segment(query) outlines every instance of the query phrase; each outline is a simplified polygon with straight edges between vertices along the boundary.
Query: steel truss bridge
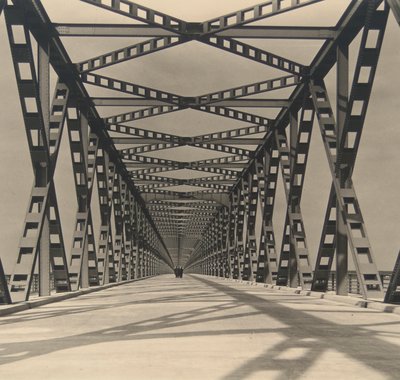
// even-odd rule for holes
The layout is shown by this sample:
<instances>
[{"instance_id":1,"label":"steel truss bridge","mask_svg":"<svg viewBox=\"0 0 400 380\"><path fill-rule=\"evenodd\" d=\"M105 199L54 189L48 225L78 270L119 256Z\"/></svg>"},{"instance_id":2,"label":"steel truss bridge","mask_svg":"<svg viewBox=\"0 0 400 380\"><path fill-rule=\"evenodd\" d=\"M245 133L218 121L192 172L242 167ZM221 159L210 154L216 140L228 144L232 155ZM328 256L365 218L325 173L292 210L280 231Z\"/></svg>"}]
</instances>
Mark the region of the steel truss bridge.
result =
<instances>
[{"instance_id":1,"label":"steel truss bridge","mask_svg":"<svg viewBox=\"0 0 400 380\"><path fill-rule=\"evenodd\" d=\"M54 280L54 291L63 292L154 275L180 264L189 272L309 289L326 292L335 258L337 293L344 296L348 291L348 255L352 258L363 298L400 302L400 256L396 263L385 295L352 178L389 13L400 23L400 0L352 0L335 27L261 26L253 23L304 7L311 7L325 0L273 0L202 22L188 22L127 0L80 0L85 3L125 17L129 24L54 24L40 0L0 0L0 13L6 24L7 34L0 37L10 47L34 177L14 267L8 284L0 260L0 287L2 304L29 300L34 274L38 266L40 295L50 295L50 275ZM281 76L254 83L201 95L188 97L103 75L101 69L190 42L195 41L281 71ZM311 262L301 208L301 201L313 126L322 137L332 181L316 262ZM139 120L189 109L243 122L242 128L188 137L139 128L134 124ZM64 242L54 179L64 125L67 129L76 191L70 201L76 208L72 246L68 255ZM62 41L66 37L143 37L149 39L79 62L72 62ZM247 39L308 39L322 41L322 46L308 66L243 42ZM283 180L286 203L286 217L280 253L276 247L276 236L272 222L279 172ZM217 158L186 162L158 157L152 153L179 147L199 148L220 154ZM329 97L325 77L336 66L337 85L336 108ZM359 34L361 38L353 78L349 69L349 46ZM280 109L275 119L242 111L251 107ZM127 107L130 111L107 117L100 117L100 107ZM89 96L88 85L114 91L114 97ZM290 89L290 96L283 99L262 96L283 89ZM176 178L170 173L182 170L198 173L192 178ZM94 229L92 214L94 206L100 209L100 229ZM57 74L57 83L50 98L50 70ZM168 240L177 243L172 250Z\"/></svg>"}]
</instances>

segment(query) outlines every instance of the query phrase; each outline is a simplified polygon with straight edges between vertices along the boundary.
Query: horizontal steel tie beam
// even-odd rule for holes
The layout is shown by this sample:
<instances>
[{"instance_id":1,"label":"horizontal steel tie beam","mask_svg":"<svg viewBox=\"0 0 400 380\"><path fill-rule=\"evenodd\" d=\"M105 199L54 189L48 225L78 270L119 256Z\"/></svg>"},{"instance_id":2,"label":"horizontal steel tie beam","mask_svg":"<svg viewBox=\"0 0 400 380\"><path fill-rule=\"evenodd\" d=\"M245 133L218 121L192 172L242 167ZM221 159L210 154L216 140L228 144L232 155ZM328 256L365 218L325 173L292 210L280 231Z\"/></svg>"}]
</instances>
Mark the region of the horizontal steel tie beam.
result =
<instances>
[{"instance_id":1,"label":"horizontal steel tie beam","mask_svg":"<svg viewBox=\"0 0 400 380\"><path fill-rule=\"evenodd\" d=\"M259 138L227 138L223 139L209 140L210 144L235 145L258 145L264 141L263 139ZM166 142L162 139L152 138L128 137L123 137L121 138L113 138L113 142L117 145L122 144L161 144ZM189 142L185 142L185 140L178 144L188 146L194 145L194 143ZM206 144L209 142L205 143L199 143L199 145Z\"/></svg>"},{"instance_id":2,"label":"horizontal steel tie beam","mask_svg":"<svg viewBox=\"0 0 400 380\"><path fill-rule=\"evenodd\" d=\"M110 24L57 23L54 25L60 36L65 37L167 37L178 36L179 32L168 31L159 27L148 25L132 25ZM300 39L331 39L335 37L337 33L336 28L326 27L302 27L280 26L237 26L217 33L220 37L243 38ZM200 36L200 33L193 33L193 36Z\"/></svg>"},{"instance_id":3,"label":"horizontal steel tie beam","mask_svg":"<svg viewBox=\"0 0 400 380\"><path fill-rule=\"evenodd\" d=\"M228 107L263 107L276 108L287 107L290 105L290 101L285 99L232 99L230 100L224 100L213 103L213 106Z\"/></svg>"},{"instance_id":4,"label":"horizontal steel tie beam","mask_svg":"<svg viewBox=\"0 0 400 380\"><path fill-rule=\"evenodd\" d=\"M268 39L313 39L318 40L323 39L331 39L335 37L337 33L336 28L324 27L313 27L279 26L240 26L238 27L230 28L226 30L218 32L217 35L222 37L235 38L249 38L254 39L259 38Z\"/></svg>"},{"instance_id":5,"label":"horizontal steel tie beam","mask_svg":"<svg viewBox=\"0 0 400 380\"><path fill-rule=\"evenodd\" d=\"M60 36L65 37L164 37L177 36L180 32L175 33L171 31L168 31L159 27L147 25L132 25L110 24L97 24L63 23L53 24Z\"/></svg>"},{"instance_id":6,"label":"horizontal steel tie beam","mask_svg":"<svg viewBox=\"0 0 400 380\"><path fill-rule=\"evenodd\" d=\"M119 98L107 97L96 97L91 99L95 106L125 107L158 107L171 105L169 103L161 100L136 98L125 98L117 97ZM227 107L270 107L272 108L289 107L289 101L285 99L230 99L218 101L213 103L214 106ZM185 104L189 107L194 107L198 104L184 98Z\"/></svg>"},{"instance_id":7,"label":"horizontal steel tie beam","mask_svg":"<svg viewBox=\"0 0 400 380\"><path fill-rule=\"evenodd\" d=\"M93 97L92 100L95 106L123 107L127 106L136 107L148 107L163 106L170 105L170 103L165 101L154 99L133 98L115 97Z\"/></svg>"}]
</instances>

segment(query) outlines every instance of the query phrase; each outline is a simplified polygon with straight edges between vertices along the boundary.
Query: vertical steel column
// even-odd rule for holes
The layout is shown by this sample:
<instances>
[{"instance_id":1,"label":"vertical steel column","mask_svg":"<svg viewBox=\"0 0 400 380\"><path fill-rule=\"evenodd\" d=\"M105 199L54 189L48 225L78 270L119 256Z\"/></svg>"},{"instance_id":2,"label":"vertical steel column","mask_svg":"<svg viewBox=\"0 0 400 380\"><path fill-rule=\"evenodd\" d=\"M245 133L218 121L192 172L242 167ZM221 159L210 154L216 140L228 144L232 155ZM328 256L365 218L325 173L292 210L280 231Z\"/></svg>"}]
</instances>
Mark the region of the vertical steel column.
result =
<instances>
[{"instance_id":1,"label":"vertical steel column","mask_svg":"<svg viewBox=\"0 0 400 380\"><path fill-rule=\"evenodd\" d=\"M123 185L121 176L117 174L114 181L113 190L113 198L114 220L115 231L114 244L114 257L115 277L115 281L118 282L122 279L122 271L123 271L122 267L124 262L123 227L123 221L122 212L124 205L125 200L122 194L122 187Z\"/></svg>"},{"instance_id":2,"label":"vertical steel column","mask_svg":"<svg viewBox=\"0 0 400 380\"><path fill-rule=\"evenodd\" d=\"M82 161L84 165L84 173L80 174L81 178L80 183L86 185L81 190L81 196L79 200L78 207L78 212L88 215L88 185L87 178L88 168L87 164L88 162L89 130L87 108L81 105L80 110L80 124L83 152ZM81 288L89 288L89 264L88 241L88 229L86 228L84 232L83 242L84 242L81 266L81 270L80 283Z\"/></svg>"},{"instance_id":3,"label":"vertical steel column","mask_svg":"<svg viewBox=\"0 0 400 380\"><path fill-rule=\"evenodd\" d=\"M240 189L239 188L232 193L232 206L234 210L233 231L233 238L232 253L233 251L232 260L232 267L233 279L239 279L239 259L238 236L239 214Z\"/></svg>"},{"instance_id":4,"label":"vertical steel column","mask_svg":"<svg viewBox=\"0 0 400 380\"><path fill-rule=\"evenodd\" d=\"M338 44L337 51L337 156L340 156L340 144L342 137L348 109L349 77L349 53L348 44ZM340 211L339 201L336 199L336 288L336 294L341 295L348 295L348 246L346 226ZM339 160L336 161L336 174L341 187L346 189L346 172L341 169ZM346 150L347 141L344 147Z\"/></svg>"},{"instance_id":5,"label":"vertical steel column","mask_svg":"<svg viewBox=\"0 0 400 380\"><path fill-rule=\"evenodd\" d=\"M253 281L256 277L258 257L256 233L256 222L259 192L258 179L256 171L256 162L254 162L251 167L247 175L247 186L246 209L246 229L245 252L245 270L247 270L245 280Z\"/></svg>"},{"instance_id":6,"label":"vertical steel column","mask_svg":"<svg viewBox=\"0 0 400 380\"><path fill-rule=\"evenodd\" d=\"M137 227L137 261L136 259L137 265L137 278L142 278L143 276L143 238L142 234L143 232L142 228L143 222L143 218L142 211L139 205L136 202L137 212L137 218L138 222Z\"/></svg>"},{"instance_id":7,"label":"vertical steel column","mask_svg":"<svg viewBox=\"0 0 400 380\"><path fill-rule=\"evenodd\" d=\"M290 224L290 235L291 237L290 242L289 269L289 286L293 288L298 287L298 267L296 257L296 248L295 243L293 237L296 233L293 221ZM289 159L290 163L290 179L294 174L294 169L295 165L297 144L298 126L298 112L290 112L290 155ZM292 198L293 188L293 183L294 182L290 181L289 194L288 200L289 218L291 218L294 213L298 212L296 202L293 202L293 196Z\"/></svg>"},{"instance_id":8,"label":"vertical steel column","mask_svg":"<svg viewBox=\"0 0 400 380\"><path fill-rule=\"evenodd\" d=\"M271 138L270 143L265 149L264 156L261 163L263 167L258 169L259 175L265 177L259 180L259 187L263 183L264 187L264 191L260 190L262 213L262 227L260 241L260 249L258 257L257 270L257 277L259 281L271 284L277 279L278 268L274 229L273 226L273 216L277 183L279 160L279 154L277 154L275 138Z\"/></svg>"},{"instance_id":9,"label":"vertical steel column","mask_svg":"<svg viewBox=\"0 0 400 380\"><path fill-rule=\"evenodd\" d=\"M230 276L230 266L229 261L230 263L229 250L228 238L229 226L228 209L227 207L223 207L222 220L222 271L221 276L225 278Z\"/></svg>"},{"instance_id":10,"label":"vertical steel column","mask_svg":"<svg viewBox=\"0 0 400 380\"><path fill-rule=\"evenodd\" d=\"M50 137L50 73L49 50L49 44L38 44L38 85L40 102L43 120L46 141L40 141L45 146L47 145ZM50 216L48 208L45 213L40 241L39 258L39 296L46 296L50 295L50 225L49 220ZM36 170L36 186L46 187L49 182L49 173L50 167L49 162L45 166L39 165Z\"/></svg>"},{"instance_id":11,"label":"vertical steel column","mask_svg":"<svg viewBox=\"0 0 400 380\"><path fill-rule=\"evenodd\" d=\"M235 207L234 202L235 194L231 192L230 199L228 220L227 243L227 250L228 252L227 257L227 261L229 276L229 278L233 278L234 265L235 251L235 224L237 207Z\"/></svg>"},{"instance_id":12,"label":"vertical steel column","mask_svg":"<svg viewBox=\"0 0 400 380\"><path fill-rule=\"evenodd\" d=\"M130 208L131 220L130 218L132 229L132 243L131 266L131 274L132 278L136 279L138 275L138 270L137 272L138 266L138 215L137 210L136 201L132 193L131 196L131 204Z\"/></svg>"},{"instance_id":13,"label":"vertical steel column","mask_svg":"<svg viewBox=\"0 0 400 380\"><path fill-rule=\"evenodd\" d=\"M178 257L177 266L179 267L181 264L181 235L178 235L177 240Z\"/></svg>"},{"instance_id":14,"label":"vertical steel column","mask_svg":"<svg viewBox=\"0 0 400 380\"><path fill-rule=\"evenodd\" d=\"M125 267L126 275L126 280L132 280L132 260L131 256L133 251L132 246L133 232L132 234L133 227L131 223L131 201L132 201L130 192L128 188L126 188L126 200L123 212L124 231L125 235L124 238L125 244L124 248L125 258L125 263L126 269Z\"/></svg>"},{"instance_id":15,"label":"vertical steel column","mask_svg":"<svg viewBox=\"0 0 400 380\"><path fill-rule=\"evenodd\" d=\"M238 188L238 211L237 218L236 241L237 254L238 266L238 279L241 280L243 279L244 255L244 232L245 210L245 195L243 191L243 177L240 184Z\"/></svg>"}]
</instances>

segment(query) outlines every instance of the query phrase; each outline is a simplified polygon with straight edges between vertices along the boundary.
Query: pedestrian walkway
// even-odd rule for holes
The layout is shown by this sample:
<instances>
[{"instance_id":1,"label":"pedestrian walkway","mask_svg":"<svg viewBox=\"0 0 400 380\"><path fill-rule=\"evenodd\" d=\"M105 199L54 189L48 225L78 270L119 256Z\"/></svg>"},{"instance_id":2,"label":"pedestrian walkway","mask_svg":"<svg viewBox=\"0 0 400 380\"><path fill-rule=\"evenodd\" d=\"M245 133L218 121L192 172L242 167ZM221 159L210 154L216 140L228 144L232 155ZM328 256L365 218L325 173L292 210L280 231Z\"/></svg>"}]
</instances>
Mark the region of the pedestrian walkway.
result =
<instances>
[{"instance_id":1,"label":"pedestrian walkway","mask_svg":"<svg viewBox=\"0 0 400 380\"><path fill-rule=\"evenodd\" d=\"M153 379L203 379L263 379L272 380L301 379L375 379L400 379L400 316L280 291L209 277L184 275L183 279L170 275L164 275L86 295L0 318L0 375L2 379L137 379L142 380Z\"/></svg>"}]
</instances>

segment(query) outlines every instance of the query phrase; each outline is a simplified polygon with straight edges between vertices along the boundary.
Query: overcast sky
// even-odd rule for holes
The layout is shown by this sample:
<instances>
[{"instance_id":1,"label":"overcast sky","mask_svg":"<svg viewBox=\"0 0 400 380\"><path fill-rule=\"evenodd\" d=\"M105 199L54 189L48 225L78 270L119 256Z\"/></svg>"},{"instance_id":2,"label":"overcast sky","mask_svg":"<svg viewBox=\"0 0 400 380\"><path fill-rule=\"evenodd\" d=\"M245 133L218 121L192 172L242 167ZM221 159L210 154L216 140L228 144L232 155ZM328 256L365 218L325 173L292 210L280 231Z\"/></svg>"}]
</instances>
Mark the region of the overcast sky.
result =
<instances>
[{"instance_id":1,"label":"overcast sky","mask_svg":"<svg viewBox=\"0 0 400 380\"><path fill-rule=\"evenodd\" d=\"M400 86L400 28L390 14L385 40L353 178L379 268L383 270L391 269L400 246L400 179L399 172L400 110L399 90ZM191 42L101 70L97 73L187 96L192 96L285 75L281 72L196 42ZM16 259L18 244L33 177L3 17L0 17L0 108L2 125L0 139L0 193L1 197L0 218L1 258L8 274L12 269ZM313 136L302 204L303 215L313 264L319 241L331 181L319 131L316 127ZM246 126L240 122L189 110L142 120L134 124L138 127L186 136L191 136ZM143 0L138 3L189 21L202 21L256 4L256 0L204 0L200 1L174 0ZM55 180L62 219L65 242L69 253L71 243L73 222L76 209L75 195L67 136L64 134ZM132 23L132 20L75 0L42 0L53 22ZM321 3L262 21L261 25L335 25L342 12L350 2L346 0L327 0ZM73 61L76 62L144 40L128 38L64 38L63 41ZM317 41L246 40L246 42L306 65L310 63L322 43ZM200 149L183 147L158 153L157 157L186 161L215 157L219 155ZM279 250L285 214L284 194L280 178L274 222ZM243 110L268 117L275 117L279 109ZM98 109L103 116L126 112L127 108ZM90 94L99 96L122 95L88 87ZM335 73L333 70L326 79L331 92L334 97ZM292 90L271 92L263 97L287 97ZM351 65L354 65L359 37L351 47ZM96 232L98 224L97 198L92 200ZM184 172L170 175L185 178L196 173Z\"/></svg>"}]
</instances>

